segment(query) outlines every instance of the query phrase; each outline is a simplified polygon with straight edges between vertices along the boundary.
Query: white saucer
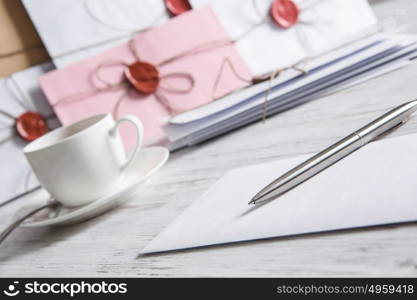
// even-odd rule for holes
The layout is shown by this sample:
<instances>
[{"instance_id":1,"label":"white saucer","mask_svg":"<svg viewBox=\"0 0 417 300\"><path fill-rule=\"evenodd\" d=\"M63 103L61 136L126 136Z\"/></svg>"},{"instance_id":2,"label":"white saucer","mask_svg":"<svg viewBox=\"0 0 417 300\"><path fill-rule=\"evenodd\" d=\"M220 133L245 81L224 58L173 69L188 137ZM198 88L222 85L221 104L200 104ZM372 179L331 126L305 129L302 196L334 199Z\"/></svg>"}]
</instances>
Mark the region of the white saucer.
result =
<instances>
[{"instance_id":1,"label":"white saucer","mask_svg":"<svg viewBox=\"0 0 417 300\"><path fill-rule=\"evenodd\" d=\"M33 216L21 225L23 227L37 227L55 225L66 225L80 222L98 215L116 206L129 199L137 190L141 186L145 183L147 179L162 167L168 159L169 153L167 149L162 147L150 147L141 149L137 159L133 163L122 180L115 188L113 193L80 207L72 208L68 208L62 207L58 210L45 210ZM24 213L30 210L43 205L48 201L49 195L46 191L42 189L33 196L29 203L25 206L16 214L16 218L20 216Z\"/></svg>"}]
</instances>

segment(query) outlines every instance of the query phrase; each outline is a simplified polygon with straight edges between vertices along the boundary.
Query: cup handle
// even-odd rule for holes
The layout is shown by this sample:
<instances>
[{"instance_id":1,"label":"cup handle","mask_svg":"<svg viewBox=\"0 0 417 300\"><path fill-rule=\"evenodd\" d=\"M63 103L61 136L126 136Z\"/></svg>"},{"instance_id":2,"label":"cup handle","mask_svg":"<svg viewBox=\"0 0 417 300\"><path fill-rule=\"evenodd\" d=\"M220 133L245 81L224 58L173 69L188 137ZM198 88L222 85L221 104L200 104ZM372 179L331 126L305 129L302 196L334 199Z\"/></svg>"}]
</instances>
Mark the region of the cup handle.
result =
<instances>
[{"instance_id":1,"label":"cup handle","mask_svg":"<svg viewBox=\"0 0 417 300\"><path fill-rule=\"evenodd\" d=\"M117 120L114 126L110 131L110 135L115 136L121 123L126 122L130 122L135 127L136 131L136 142L135 146L131 155L123 165L122 164L121 170L124 171L135 159L142 145L143 141L144 132L143 125L139 118L136 117L132 115L127 115Z\"/></svg>"}]
</instances>

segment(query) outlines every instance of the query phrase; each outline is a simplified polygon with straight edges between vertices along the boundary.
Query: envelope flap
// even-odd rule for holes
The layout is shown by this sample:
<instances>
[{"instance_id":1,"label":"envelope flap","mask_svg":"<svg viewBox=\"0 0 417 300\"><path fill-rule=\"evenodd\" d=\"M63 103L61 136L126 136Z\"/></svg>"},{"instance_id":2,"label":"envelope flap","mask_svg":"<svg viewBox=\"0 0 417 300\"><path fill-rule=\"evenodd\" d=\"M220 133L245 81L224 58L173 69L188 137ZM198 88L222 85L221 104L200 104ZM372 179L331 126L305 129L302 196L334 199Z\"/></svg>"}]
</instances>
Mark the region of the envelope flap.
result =
<instances>
[{"instance_id":1,"label":"envelope flap","mask_svg":"<svg viewBox=\"0 0 417 300\"><path fill-rule=\"evenodd\" d=\"M156 252L259 239L368 226L412 221L417 219L417 210L412 209L416 204L417 191L415 184L417 158L414 154L417 149L417 134L388 139L372 143L362 148L275 200L262 205L249 206L248 202L260 189L277 177L304 160L310 156L298 157L241 168L229 172L162 232L144 249L143 253Z\"/></svg>"}]
</instances>

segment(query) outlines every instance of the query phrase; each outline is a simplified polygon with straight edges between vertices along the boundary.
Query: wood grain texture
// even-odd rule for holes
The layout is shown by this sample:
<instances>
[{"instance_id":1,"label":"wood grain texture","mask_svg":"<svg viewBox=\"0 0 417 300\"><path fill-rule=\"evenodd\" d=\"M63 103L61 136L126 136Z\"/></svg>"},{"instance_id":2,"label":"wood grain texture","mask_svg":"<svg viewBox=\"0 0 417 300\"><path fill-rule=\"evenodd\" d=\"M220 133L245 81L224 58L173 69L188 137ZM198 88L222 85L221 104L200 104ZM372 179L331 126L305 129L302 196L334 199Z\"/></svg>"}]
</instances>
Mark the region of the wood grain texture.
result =
<instances>
[{"instance_id":1,"label":"wood grain texture","mask_svg":"<svg viewBox=\"0 0 417 300\"><path fill-rule=\"evenodd\" d=\"M409 67L304 105L270 118L264 123L255 124L196 147L174 153L166 166L140 191L140 195L120 208L85 223L65 228L20 229L0 247L0 276L110 276L114 277L135 276L354 276L417 276L417 224L412 224L346 231L215 247L153 256L138 256L142 248L189 205L195 199L227 171L240 166L274 160L293 155L315 152L332 143L394 106L417 97L417 62ZM417 20L415 16L416 0L376 0L371 2L382 23L411 25L407 30L417 33ZM5 226L10 220L12 213L24 203L20 202L0 210L1 225ZM417 132L417 117L392 134L399 135Z\"/></svg>"}]
</instances>

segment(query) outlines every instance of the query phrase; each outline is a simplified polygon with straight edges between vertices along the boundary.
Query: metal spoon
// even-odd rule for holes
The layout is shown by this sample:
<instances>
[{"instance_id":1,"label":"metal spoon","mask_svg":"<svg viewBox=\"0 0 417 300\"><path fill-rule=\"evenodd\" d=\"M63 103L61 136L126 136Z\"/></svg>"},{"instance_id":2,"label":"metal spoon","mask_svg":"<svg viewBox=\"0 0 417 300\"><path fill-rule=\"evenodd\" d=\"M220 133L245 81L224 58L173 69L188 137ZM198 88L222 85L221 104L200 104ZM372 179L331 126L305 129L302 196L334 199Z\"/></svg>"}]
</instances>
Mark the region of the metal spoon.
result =
<instances>
[{"instance_id":1,"label":"metal spoon","mask_svg":"<svg viewBox=\"0 0 417 300\"><path fill-rule=\"evenodd\" d=\"M50 208L57 208L63 205L54 199L50 198L46 204L31 211L19 218L11 224L4 230L0 233L0 244L5 240L7 236L8 236L21 224L27 219L42 210Z\"/></svg>"},{"instance_id":2,"label":"metal spoon","mask_svg":"<svg viewBox=\"0 0 417 300\"><path fill-rule=\"evenodd\" d=\"M33 188L11 198L1 203L0 204L0 208L15 201L16 200L20 199L27 195L40 189L41 187L42 186L37 186Z\"/></svg>"}]
</instances>

